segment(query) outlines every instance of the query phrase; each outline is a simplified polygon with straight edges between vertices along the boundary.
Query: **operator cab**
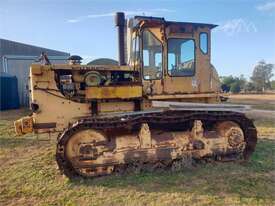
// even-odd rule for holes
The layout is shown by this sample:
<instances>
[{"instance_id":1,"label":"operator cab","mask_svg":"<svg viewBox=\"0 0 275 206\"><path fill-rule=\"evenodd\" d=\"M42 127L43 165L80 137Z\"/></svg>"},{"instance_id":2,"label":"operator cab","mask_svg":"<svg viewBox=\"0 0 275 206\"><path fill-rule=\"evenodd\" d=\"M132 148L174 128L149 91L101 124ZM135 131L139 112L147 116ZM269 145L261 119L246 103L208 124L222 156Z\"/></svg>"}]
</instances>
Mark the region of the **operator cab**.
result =
<instances>
[{"instance_id":1,"label":"operator cab","mask_svg":"<svg viewBox=\"0 0 275 206\"><path fill-rule=\"evenodd\" d=\"M128 20L127 28L128 42L128 64L136 70L140 71L141 79L142 80L144 93L150 96L158 98L161 95L171 95L191 93L210 93L218 90L219 84L217 74L210 62L211 50L210 44L211 30L217 25L209 24L195 23L166 21L164 18L137 16Z\"/></svg>"}]
</instances>

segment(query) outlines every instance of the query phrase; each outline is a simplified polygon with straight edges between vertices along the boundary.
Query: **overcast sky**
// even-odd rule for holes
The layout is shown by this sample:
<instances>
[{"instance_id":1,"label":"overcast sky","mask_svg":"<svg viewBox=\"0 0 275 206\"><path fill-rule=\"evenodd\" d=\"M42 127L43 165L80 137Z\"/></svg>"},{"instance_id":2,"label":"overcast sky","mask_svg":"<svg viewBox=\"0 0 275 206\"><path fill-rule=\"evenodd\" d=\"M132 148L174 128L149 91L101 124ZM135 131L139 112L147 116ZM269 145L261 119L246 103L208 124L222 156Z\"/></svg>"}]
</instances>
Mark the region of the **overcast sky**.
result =
<instances>
[{"instance_id":1,"label":"overcast sky","mask_svg":"<svg viewBox=\"0 0 275 206\"><path fill-rule=\"evenodd\" d=\"M134 1L78 0L79 1L67 0L1 0L0 7L0 38L12 40L44 47L68 52L79 55L86 58L86 62L94 58L105 57L117 59L117 37L113 14L117 11L124 11L128 16L140 15L161 16L168 20L184 21L217 24L220 26L213 30L212 39L212 62L217 69L220 75L237 75L244 74L246 78L251 75L253 68L258 61L263 59L270 63L275 63L275 0L263 0L259 1L247 0L215 0L209 1L201 0L178 0L146 1L142 0Z\"/></svg>"}]
</instances>

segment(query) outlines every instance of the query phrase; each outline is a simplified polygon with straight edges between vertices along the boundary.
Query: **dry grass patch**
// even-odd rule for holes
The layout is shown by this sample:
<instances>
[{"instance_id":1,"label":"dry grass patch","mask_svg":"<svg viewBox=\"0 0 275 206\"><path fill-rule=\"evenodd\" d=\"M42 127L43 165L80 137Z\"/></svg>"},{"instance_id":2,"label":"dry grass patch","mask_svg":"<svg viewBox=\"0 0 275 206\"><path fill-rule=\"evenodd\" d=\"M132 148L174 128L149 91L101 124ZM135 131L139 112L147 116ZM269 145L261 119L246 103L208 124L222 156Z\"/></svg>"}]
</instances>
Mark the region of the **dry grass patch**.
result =
<instances>
[{"instance_id":1,"label":"dry grass patch","mask_svg":"<svg viewBox=\"0 0 275 206\"><path fill-rule=\"evenodd\" d=\"M243 100L254 100L263 101L265 100L270 101L268 100L272 101L275 101L275 94L232 94L228 97L230 97L230 99Z\"/></svg>"}]
</instances>

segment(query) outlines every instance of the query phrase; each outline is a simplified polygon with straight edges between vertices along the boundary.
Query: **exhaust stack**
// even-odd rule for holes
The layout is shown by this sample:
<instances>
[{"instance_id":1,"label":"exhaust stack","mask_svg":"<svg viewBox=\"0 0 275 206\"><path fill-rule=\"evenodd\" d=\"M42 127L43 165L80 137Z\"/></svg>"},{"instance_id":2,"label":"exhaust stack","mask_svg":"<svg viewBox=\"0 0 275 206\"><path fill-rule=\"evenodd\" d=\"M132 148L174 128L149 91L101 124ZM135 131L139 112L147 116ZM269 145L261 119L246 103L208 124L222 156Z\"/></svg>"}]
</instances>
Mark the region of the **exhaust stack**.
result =
<instances>
[{"instance_id":1,"label":"exhaust stack","mask_svg":"<svg viewBox=\"0 0 275 206\"><path fill-rule=\"evenodd\" d=\"M118 62L119 60L119 65L126 65L125 58L125 25L125 16L123 12L117 12L115 16L115 24L118 28L118 53L119 57Z\"/></svg>"}]
</instances>

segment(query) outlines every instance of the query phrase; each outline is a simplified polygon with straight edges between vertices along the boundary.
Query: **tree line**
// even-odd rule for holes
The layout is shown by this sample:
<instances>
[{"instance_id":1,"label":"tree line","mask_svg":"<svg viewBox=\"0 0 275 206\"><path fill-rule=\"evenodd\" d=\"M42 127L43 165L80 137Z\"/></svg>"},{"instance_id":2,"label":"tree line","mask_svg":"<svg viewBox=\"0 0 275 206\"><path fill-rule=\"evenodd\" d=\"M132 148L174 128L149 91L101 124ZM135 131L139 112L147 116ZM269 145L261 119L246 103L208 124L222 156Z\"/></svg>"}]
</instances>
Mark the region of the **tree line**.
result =
<instances>
[{"instance_id":1,"label":"tree line","mask_svg":"<svg viewBox=\"0 0 275 206\"><path fill-rule=\"evenodd\" d=\"M249 80L248 80L242 75L238 77L235 77L231 75L229 76L224 76L220 77L221 81L221 88L223 92L227 92L238 93L242 91L243 92L264 92L268 90L275 90L275 80L270 80L273 76L274 64L267 63L263 60L261 60L254 68L253 72Z\"/></svg>"}]
</instances>

